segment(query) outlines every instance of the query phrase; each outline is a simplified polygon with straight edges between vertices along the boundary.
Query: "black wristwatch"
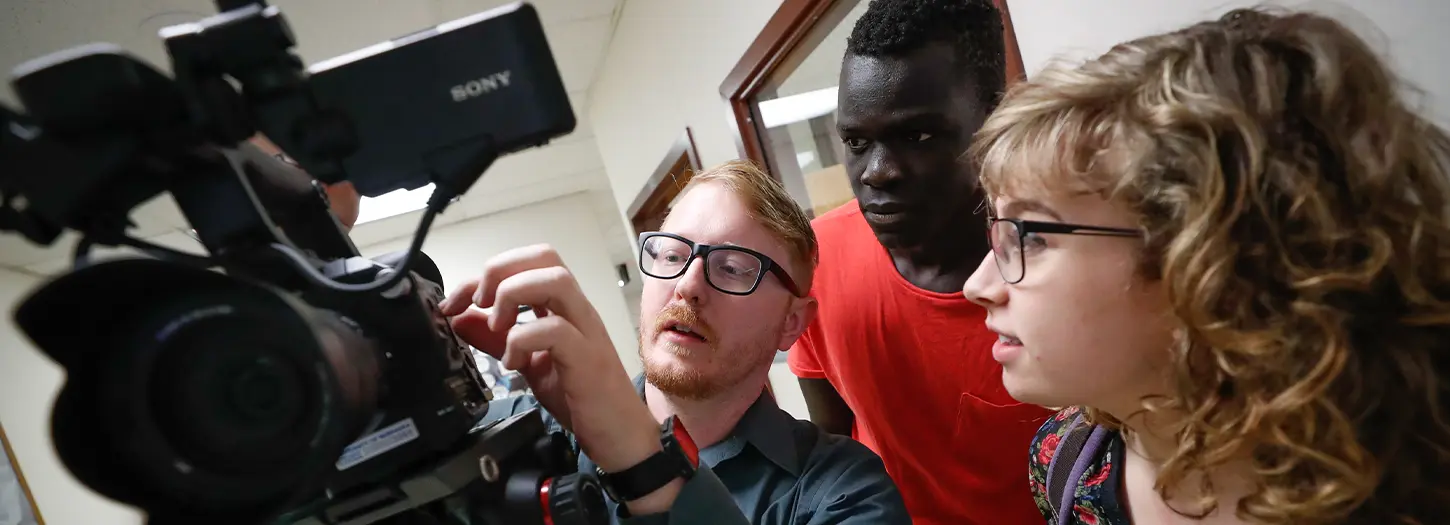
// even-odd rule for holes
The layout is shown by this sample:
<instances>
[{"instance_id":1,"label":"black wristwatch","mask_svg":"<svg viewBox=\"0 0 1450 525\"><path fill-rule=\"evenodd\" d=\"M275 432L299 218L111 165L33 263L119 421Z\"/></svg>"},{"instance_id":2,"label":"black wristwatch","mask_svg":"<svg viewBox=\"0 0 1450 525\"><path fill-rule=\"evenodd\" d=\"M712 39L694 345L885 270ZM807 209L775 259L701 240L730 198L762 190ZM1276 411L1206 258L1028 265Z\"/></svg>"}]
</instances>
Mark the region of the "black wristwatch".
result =
<instances>
[{"instance_id":1,"label":"black wristwatch","mask_svg":"<svg viewBox=\"0 0 1450 525\"><path fill-rule=\"evenodd\" d=\"M663 450L623 471L608 473L596 466L595 470L601 485L610 498L620 504L641 498L659 489L677 478L688 480L696 470L698 452L692 439L673 415L661 424Z\"/></svg>"}]
</instances>

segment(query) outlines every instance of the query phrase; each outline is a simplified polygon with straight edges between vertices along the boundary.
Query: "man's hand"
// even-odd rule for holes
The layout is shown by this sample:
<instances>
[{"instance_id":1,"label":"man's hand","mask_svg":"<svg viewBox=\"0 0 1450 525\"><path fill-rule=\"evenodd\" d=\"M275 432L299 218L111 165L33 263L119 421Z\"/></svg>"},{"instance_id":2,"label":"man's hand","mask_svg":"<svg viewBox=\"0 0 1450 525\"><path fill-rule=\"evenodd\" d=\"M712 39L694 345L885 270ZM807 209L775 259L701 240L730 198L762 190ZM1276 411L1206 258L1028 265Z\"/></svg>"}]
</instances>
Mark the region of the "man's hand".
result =
<instances>
[{"instance_id":1,"label":"man's hand","mask_svg":"<svg viewBox=\"0 0 1450 525\"><path fill-rule=\"evenodd\" d=\"M481 277L453 291L441 306L444 315L452 317L452 326L466 342L500 360L505 368L518 371L526 378L540 403L565 427L573 431L585 453L607 473L627 469L661 450L659 427L627 375L600 317L554 249L540 245L504 252L488 262ZM514 326L520 305L532 306L539 320L518 326ZM493 308L492 313L470 307Z\"/></svg>"}]
</instances>

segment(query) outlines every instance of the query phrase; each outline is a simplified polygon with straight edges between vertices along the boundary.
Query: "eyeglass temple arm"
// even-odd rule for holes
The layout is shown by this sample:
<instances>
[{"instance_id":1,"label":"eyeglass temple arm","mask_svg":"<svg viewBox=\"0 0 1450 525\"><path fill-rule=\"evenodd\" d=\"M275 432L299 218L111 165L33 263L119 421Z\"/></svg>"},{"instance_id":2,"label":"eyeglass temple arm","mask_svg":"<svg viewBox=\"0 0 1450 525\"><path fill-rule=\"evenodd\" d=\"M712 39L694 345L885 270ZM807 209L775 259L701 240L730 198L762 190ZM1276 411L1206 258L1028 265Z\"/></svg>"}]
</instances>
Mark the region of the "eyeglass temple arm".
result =
<instances>
[{"instance_id":1,"label":"eyeglass temple arm","mask_svg":"<svg viewBox=\"0 0 1450 525\"><path fill-rule=\"evenodd\" d=\"M770 272L777 276L785 286L787 290L797 297L805 297L804 293L781 265L771 261Z\"/></svg>"}]
</instances>

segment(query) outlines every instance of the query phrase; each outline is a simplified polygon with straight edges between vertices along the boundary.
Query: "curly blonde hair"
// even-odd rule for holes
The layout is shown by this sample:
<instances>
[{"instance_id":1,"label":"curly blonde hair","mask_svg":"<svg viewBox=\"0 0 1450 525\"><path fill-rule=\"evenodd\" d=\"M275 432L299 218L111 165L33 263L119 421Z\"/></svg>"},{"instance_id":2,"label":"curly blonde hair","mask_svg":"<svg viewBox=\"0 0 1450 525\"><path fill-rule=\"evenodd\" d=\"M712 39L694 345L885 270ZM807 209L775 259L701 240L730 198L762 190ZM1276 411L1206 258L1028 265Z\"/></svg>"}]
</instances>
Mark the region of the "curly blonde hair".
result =
<instances>
[{"instance_id":1,"label":"curly blonde hair","mask_svg":"<svg viewBox=\"0 0 1450 525\"><path fill-rule=\"evenodd\" d=\"M1014 87L980 131L970 154L979 165L983 187L993 196L1016 191L1098 192L1138 213L1144 235L1142 276L1163 282L1181 330L1173 354L1173 393L1144 401L1145 409L1179 417L1177 447L1161 468L1156 490L1167 500L1175 490L1198 487L1209 471L1235 461L1250 461L1256 490L1237 504L1237 515L1254 522L1297 525L1327 523L1427 524L1450 515L1450 236L1450 137L1407 103L1401 84L1369 46L1342 23L1316 14L1253 10L1236 10L1217 20L1126 43L1077 68L1053 67ZM1217 505L1210 485L1195 493L1210 510ZM1122 428L1110 415L1089 409L1093 421Z\"/></svg>"}]
</instances>

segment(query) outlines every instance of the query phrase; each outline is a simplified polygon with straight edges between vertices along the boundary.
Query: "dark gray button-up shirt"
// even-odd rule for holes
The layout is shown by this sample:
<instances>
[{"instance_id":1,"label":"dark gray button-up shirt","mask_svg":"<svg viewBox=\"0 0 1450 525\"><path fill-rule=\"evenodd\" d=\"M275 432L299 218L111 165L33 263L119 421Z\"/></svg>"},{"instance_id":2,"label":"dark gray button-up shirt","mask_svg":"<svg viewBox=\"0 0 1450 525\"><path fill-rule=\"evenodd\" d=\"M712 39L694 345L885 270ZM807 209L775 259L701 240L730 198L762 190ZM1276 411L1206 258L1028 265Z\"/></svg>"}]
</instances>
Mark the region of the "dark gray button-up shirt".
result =
<instances>
[{"instance_id":1,"label":"dark gray button-up shirt","mask_svg":"<svg viewBox=\"0 0 1450 525\"><path fill-rule=\"evenodd\" d=\"M700 468L684 486L669 513L619 518L616 502L607 502L618 524L753 524L768 525L882 524L911 523L903 501L879 457L863 445L847 437L828 434L808 422L797 420L778 407L770 395L763 392L725 439L699 451ZM495 401L482 422L497 420L537 407L537 401L528 395ZM596 465L580 452L580 471L593 472ZM558 422L545 412L544 420L551 430L560 430ZM643 378L635 379L637 389L643 394Z\"/></svg>"}]
</instances>

